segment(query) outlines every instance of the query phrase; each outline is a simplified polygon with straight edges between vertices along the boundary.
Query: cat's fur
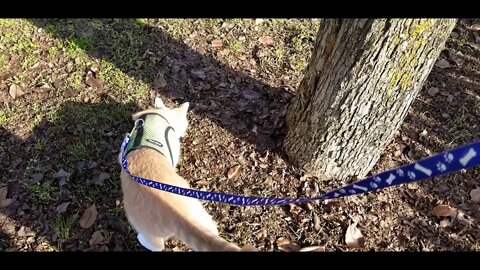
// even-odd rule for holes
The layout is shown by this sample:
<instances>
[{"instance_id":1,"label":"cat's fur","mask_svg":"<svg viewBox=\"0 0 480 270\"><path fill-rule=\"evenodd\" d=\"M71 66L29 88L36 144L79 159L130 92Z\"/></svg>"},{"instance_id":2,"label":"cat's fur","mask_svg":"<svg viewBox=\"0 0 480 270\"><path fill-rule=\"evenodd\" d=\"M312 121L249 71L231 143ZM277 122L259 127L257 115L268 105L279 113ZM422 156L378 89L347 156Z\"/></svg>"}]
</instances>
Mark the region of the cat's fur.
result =
<instances>
[{"instance_id":1,"label":"cat's fur","mask_svg":"<svg viewBox=\"0 0 480 270\"><path fill-rule=\"evenodd\" d=\"M160 251L164 249L164 240L171 236L175 236L195 251L227 251L254 250L251 246L243 249L219 236L217 227L212 218L206 211L199 200L162 191L142 185L136 182L126 173L122 169L121 176L121 183L123 194L123 201L126 215L131 225L138 233L137 238L142 245L151 251ZM174 166L162 155L154 150L147 148L140 148L129 152L127 159L130 172L134 175L185 188L190 188L188 182L176 173L177 159ZM188 128L187 112L189 104L185 103L174 109L167 108L158 97L155 101L155 108L142 111L134 114L132 118L134 121L146 113L157 112L166 117L175 130L179 141Z\"/></svg>"}]
</instances>

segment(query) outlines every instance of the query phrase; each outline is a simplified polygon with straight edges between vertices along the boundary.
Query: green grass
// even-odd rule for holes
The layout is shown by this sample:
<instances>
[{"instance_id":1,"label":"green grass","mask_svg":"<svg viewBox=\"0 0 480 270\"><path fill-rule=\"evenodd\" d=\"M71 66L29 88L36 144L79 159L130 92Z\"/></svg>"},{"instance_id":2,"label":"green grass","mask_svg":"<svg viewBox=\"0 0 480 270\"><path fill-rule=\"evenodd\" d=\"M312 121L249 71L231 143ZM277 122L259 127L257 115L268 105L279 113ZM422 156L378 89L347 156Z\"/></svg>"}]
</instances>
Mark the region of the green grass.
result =
<instances>
[{"instance_id":1,"label":"green grass","mask_svg":"<svg viewBox=\"0 0 480 270\"><path fill-rule=\"evenodd\" d=\"M66 51L67 55L74 56L76 56L83 52L92 48L92 41L87 37L81 36L83 37L74 38L67 41L66 47Z\"/></svg>"},{"instance_id":2,"label":"green grass","mask_svg":"<svg viewBox=\"0 0 480 270\"><path fill-rule=\"evenodd\" d=\"M54 124L54 126L58 125L60 121L60 117L57 110L50 110L46 112L47 120L52 123Z\"/></svg>"},{"instance_id":3,"label":"green grass","mask_svg":"<svg viewBox=\"0 0 480 270\"><path fill-rule=\"evenodd\" d=\"M15 24L16 20L17 19L0 19L0 27L5 28L10 28Z\"/></svg>"},{"instance_id":4,"label":"green grass","mask_svg":"<svg viewBox=\"0 0 480 270\"><path fill-rule=\"evenodd\" d=\"M60 34L61 30L60 28L50 23L45 26L44 30L51 35L56 35Z\"/></svg>"},{"instance_id":5,"label":"green grass","mask_svg":"<svg viewBox=\"0 0 480 270\"><path fill-rule=\"evenodd\" d=\"M468 113L468 109L464 106L462 106L459 110L450 126L449 130L450 138L452 138L450 144L458 144L466 142L472 135L469 130L469 122L466 113Z\"/></svg>"},{"instance_id":6,"label":"green grass","mask_svg":"<svg viewBox=\"0 0 480 270\"><path fill-rule=\"evenodd\" d=\"M48 51L47 58L48 61L53 61L58 52L58 48L55 46L51 47L50 47Z\"/></svg>"},{"instance_id":7,"label":"green grass","mask_svg":"<svg viewBox=\"0 0 480 270\"><path fill-rule=\"evenodd\" d=\"M4 111L0 111L0 126L6 126L8 124L9 120L8 114Z\"/></svg>"},{"instance_id":8,"label":"green grass","mask_svg":"<svg viewBox=\"0 0 480 270\"><path fill-rule=\"evenodd\" d=\"M6 71L7 65L8 63L6 55L4 55L4 54L0 52L0 75L4 72Z\"/></svg>"},{"instance_id":9,"label":"green grass","mask_svg":"<svg viewBox=\"0 0 480 270\"><path fill-rule=\"evenodd\" d=\"M4 106L2 110L0 110L0 126L5 126L9 124L18 114L17 109L18 111L17 103L15 102L11 102L13 103L4 103Z\"/></svg>"},{"instance_id":10,"label":"green grass","mask_svg":"<svg viewBox=\"0 0 480 270\"><path fill-rule=\"evenodd\" d=\"M48 203L56 201L55 197L55 193L59 192L58 191L58 187L51 186L44 184L25 184L24 186L31 196L31 197L35 203L48 204Z\"/></svg>"},{"instance_id":11,"label":"green grass","mask_svg":"<svg viewBox=\"0 0 480 270\"><path fill-rule=\"evenodd\" d=\"M466 67L468 70L475 71L480 71L480 63L473 61L472 62L468 62L466 65Z\"/></svg>"},{"instance_id":12,"label":"green grass","mask_svg":"<svg viewBox=\"0 0 480 270\"><path fill-rule=\"evenodd\" d=\"M37 49L37 45L29 39L22 37L18 39L17 38L18 42L14 43L14 44L12 48L12 52L17 53L22 52L28 55L31 54L33 54L35 49ZM10 38L15 39L15 36L11 35Z\"/></svg>"},{"instance_id":13,"label":"green grass","mask_svg":"<svg viewBox=\"0 0 480 270\"><path fill-rule=\"evenodd\" d=\"M42 119L42 114L35 114L34 117L33 122L32 120L32 125L35 127L39 125L41 122L43 118Z\"/></svg>"},{"instance_id":14,"label":"green grass","mask_svg":"<svg viewBox=\"0 0 480 270\"><path fill-rule=\"evenodd\" d=\"M34 146L34 149L38 151L42 151L44 150L46 146L46 140L41 138L37 140Z\"/></svg>"},{"instance_id":15,"label":"green grass","mask_svg":"<svg viewBox=\"0 0 480 270\"><path fill-rule=\"evenodd\" d=\"M110 85L119 91L124 92L124 96L123 102L129 102L134 101L145 98L145 97L150 89L149 85L141 81L137 81L133 78L122 72L120 68L117 67L113 64L107 61L101 61L101 67L99 71L99 77L106 83Z\"/></svg>"},{"instance_id":16,"label":"green grass","mask_svg":"<svg viewBox=\"0 0 480 270\"><path fill-rule=\"evenodd\" d=\"M458 45L462 45L465 44L469 42L469 38L468 33L461 33L456 40L458 41L456 42L460 44Z\"/></svg>"},{"instance_id":17,"label":"green grass","mask_svg":"<svg viewBox=\"0 0 480 270\"><path fill-rule=\"evenodd\" d=\"M135 19L135 24L141 26L146 25L147 23L147 19L142 18L139 18Z\"/></svg>"},{"instance_id":18,"label":"green grass","mask_svg":"<svg viewBox=\"0 0 480 270\"><path fill-rule=\"evenodd\" d=\"M90 150L89 152L90 143L81 141L79 142L71 143L67 145L67 152L70 153L70 156L77 160L81 160L85 159L89 156Z\"/></svg>"},{"instance_id":19,"label":"green grass","mask_svg":"<svg viewBox=\"0 0 480 270\"><path fill-rule=\"evenodd\" d=\"M70 238L70 234L71 228L73 224L73 219L70 217L64 217L63 215L59 214L58 214L54 221L53 221L49 224L51 229L54 231L58 238L58 244L57 249L61 250L62 243L69 240Z\"/></svg>"},{"instance_id":20,"label":"green grass","mask_svg":"<svg viewBox=\"0 0 480 270\"><path fill-rule=\"evenodd\" d=\"M229 44L229 47L231 51L237 52L241 52L243 49L241 42L237 41L239 40L235 40Z\"/></svg>"},{"instance_id":21,"label":"green grass","mask_svg":"<svg viewBox=\"0 0 480 270\"><path fill-rule=\"evenodd\" d=\"M243 223L236 224L236 235L237 239L239 239L238 245L242 246L246 244L249 244L250 241L248 240L252 240L253 236L253 233L251 227L247 226L247 225L245 222L241 222Z\"/></svg>"},{"instance_id":22,"label":"green grass","mask_svg":"<svg viewBox=\"0 0 480 270\"><path fill-rule=\"evenodd\" d=\"M39 60L37 56L38 55L32 54L34 53L29 53L24 59L21 64L21 68L24 69L24 70L29 68L36 64Z\"/></svg>"},{"instance_id":23,"label":"green grass","mask_svg":"<svg viewBox=\"0 0 480 270\"><path fill-rule=\"evenodd\" d=\"M67 78L67 87L72 88L76 90L78 90L82 89L86 86L84 82L84 74L83 74L80 72L75 72ZM67 90L66 88L65 90Z\"/></svg>"}]
</instances>

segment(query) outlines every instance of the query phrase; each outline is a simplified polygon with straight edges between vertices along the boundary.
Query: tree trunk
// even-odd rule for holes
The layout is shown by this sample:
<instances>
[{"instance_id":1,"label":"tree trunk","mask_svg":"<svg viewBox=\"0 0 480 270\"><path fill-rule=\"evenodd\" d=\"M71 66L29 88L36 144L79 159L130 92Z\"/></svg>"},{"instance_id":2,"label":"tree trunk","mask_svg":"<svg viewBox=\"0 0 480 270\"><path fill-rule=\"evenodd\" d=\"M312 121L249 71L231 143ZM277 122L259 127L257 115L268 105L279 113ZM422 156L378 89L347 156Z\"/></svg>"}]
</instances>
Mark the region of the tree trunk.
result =
<instances>
[{"instance_id":1,"label":"tree trunk","mask_svg":"<svg viewBox=\"0 0 480 270\"><path fill-rule=\"evenodd\" d=\"M410 105L423 85L456 22L454 19L325 19L321 23L312 57L296 95L288 109L287 116L288 133L284 143L284 149L291 162L321 179L332 179L345 180L352 176L363 177L371 170L403 121Z\"/></svg>"}]
</instances>

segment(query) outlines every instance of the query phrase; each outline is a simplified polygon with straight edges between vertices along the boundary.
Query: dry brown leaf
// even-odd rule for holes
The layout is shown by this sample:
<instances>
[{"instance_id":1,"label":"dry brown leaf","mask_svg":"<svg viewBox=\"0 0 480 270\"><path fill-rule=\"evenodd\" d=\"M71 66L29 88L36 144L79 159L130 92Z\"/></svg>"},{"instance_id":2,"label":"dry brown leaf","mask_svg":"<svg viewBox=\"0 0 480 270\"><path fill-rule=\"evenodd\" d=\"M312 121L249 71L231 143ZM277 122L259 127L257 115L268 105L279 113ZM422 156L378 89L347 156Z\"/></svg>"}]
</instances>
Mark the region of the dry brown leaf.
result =
<instances>
[{"instance_id":1,"label":"dry brown leaf","mask_svg":"<svg viewBox=\"0 0 480 270\"><path fill-rule=\"evenodd\" d=\"M31 181L30 181L32 184L36 184L43 180L44 176L44 174L42 173L37 173L33 175Z\"/></svg>"},{"instance_id":2,"label":"dry brown leaf","mask_svg":"<svg viewBox=\"0 0 480 270\"><path fill-rule=\"evenodd\" d=\"M210 183L206 180L200 180L194 183L198 184L196 185L203 186L208 186L209 184Z\"/></svg>"},{"instance_id":3,"label":"dry brown leaf","mask_svg":"<svg viewBox=\"0 0 480 270\"><path fill-rule=\"evenodd\" d=\"M265 239L263 238L267 237L268 233L266 228L263 228L259 229L256 233L257 240L258 239Z\"/></svg>"},{"instance_id":4,"label":"dry brown leaf","mask_svg":"<svg viewBox=\"0 0 480 270\"><path fill-rule=\"evenodd\" d=\"M158 74L154 80L153 85L155 89L163 88L167 86L167 83L163 76L160 74Z\"/></svg>"},{"instance_id":5,"label":"dry brown leaf","mask_svg":"<svg viewBox=\"0 0 480 270\"><path fill-rule=\"evenodd\" d=\"M92 247L101 243L104 239L104 237L101 231L95 231L92 235L89 241L90 246Z\"/></svg>"},{"instance_id":6,"label":"dry brown leaf","mask_svg":"<svg viewBox=\"0 0 480 270\"><path fill-rule=\"evenodd\" d=\"M8 199L6 198L8 193L8 187L6 186L0 188L0 208L4 208L8 206L12 203L12 199Z\"/></svg>"},{"instance_id":7,"label":"dry brown leaf","mask_svg":"<svg viewBox=\"0 0 480 270\"><path fill-rule=\"evenodd\" d=\"M313 222L314 220L314 226L315 230L319 231L321 229L320 220L320 219L317 214L314 213Z\"/></svg>"},{"instance_id":8,"label":"dry brown leaf","mask_svg":"<svg viewBox=\"0 0 480 270\"><path fill-rule=\"evenodd\" d=\"M20 86L15 84L12 84L9 89L9 95L14 99L15 99L25 94Z\"/></svg>"},{"instance_id":9,"label":"dry brown leaf","mask_svg":"<svg viewBox=\"0 0 480 270\"><path fill-rule=\"evenodd\" d=\"M182 248L181 248L177 246L176 246L171 250L174 252L182 252L183 251Z\"/></svg>"},{"instance_id":10,"label":"dry brown leaf","mask_svg":"<svg viewBox=\"0 0 480 270\"><path fill-rule=\"evenodd\" d=\"M447 205L441 204L440 204L436 206L432 211L433 214L438 217L453 217L455 218L457 216L458 210L451 207Z\"/></svg>"},{"instance_id":11,"label":"dry brown leaf","mask_svg":"<svg viewBox=\"0 0 480 270\"><path fill-rule=\"evenodd\" d=\"M12 199L6 199L1 201L0 202L0 208L4 208L8 206L12 203Z\"/></svg>"},{"instance_id":12,"label":"dry brown leaf","mask_svg":"<svg viewBox=\"0 0 480 270\"><path fill-rule=\"evenodd\" d=\"M87 229L91 227L93 225L97 218L98 214L95 204L94 204L85 210L81 217L79 221L81 227L85 229Z\"/></svg>"},{"instance_id":13,"label":"dry brown leaf","mask_svg":"<svg viewBox=\"0 0 480 270\"><path fill-rule=\"evenodd\" d=\"M269 46L274 44L274 41L272 37L268 36L264 36L259 38L259 41L262 45Z\"/></svg>"},{"instance_id":14,"label":"dry brown leaf","mask_svg":"<svg viewBox=\"0 0 480 270\"><path fill-rule=\"evenodd\" d=\"M448 185L444 184L441 184L439 185L433 189L434 191L439 192L445 192L451 189L450 188Z\"/></svg>"},{"instance_id":15,"label":"dry brown leaf","mask_svg":"<svg viewBox=\"0 0 480 270\"><path fill-rule=\"evenodd\" d=\"M471 200L476 203L480 203L480 188L476 188L478 189L474 189L470 192Z\"/></svg>"},{"instance_id":16,"label":"dry brown leaf","mask_svg":"<svg viewBox=\"0 0 480 270\"><path fill-rule=\"evenodd\" d=\"M236 178L240 175L243 170L243 169L242 165L238 164L232 167L228 170L227 175L228 179L232 179Z\"/></svg>"},{"instance_id":17,"label":"dry brown leaf","mask_svg":"<svg viewBox=\"0 0 480 270\"><path fill-rule=\"evenodd\" d=\"M259 166L260 168L264 169L268 168L268 164L260 163Z\"/></svg>"},{"instance_id":18,"label":"dry brown leaf","mask_svg":"<svg viewBox=\"0 0 480 270\"><path fill-rule=\"evenodd\" d=\"M206 78L206 75L205 71L204 71L200 69L193 69L189 72L191 73L193 77L203 80Z\"/></svg>"},{"instance_id":19,"label":"dry brown leaf","mask_svg":"<svg viewBox=\"0 0 480 270\"><path fill-rule=\"evenodd\" d=\"M71 174L62 169L61 168L58 172L53 175L54 178L59 178L66 177L66 178L70 177Z\"/></svg>"},{"instance_id":20,"label":"dry brown leaf","mask_svg":"<svg viewBox=\"0 0 480 270\"><path fill-rule=\"evenodd\" d=\"M34 243L35 242L35 238L31 236L32 237L28 237L26 241L27 244L30 245Z\"/></svg>"},{"instance_id":21,"label":"dry brown leaf","mask_svg":"<svg viewBox=\"0 0 480 270\"><path fill-rule=\"evenodd\" d=\"M314 175L309 173L305 173L304 175L300 177L300 181L304 181L310 178L314 177Z\"/></svg>"},{"instance_id":22,"label":"dry brown leaf","mask_svg":"<svg viewBox=\"0 0 480 270\"><path fill-rule=\"evenodd\" d=\"M217 56L219 57L223 57L227 56L230 52L230 49L226 48L224 49L219 52L218 52Z\"/></svg>"},{"instance_id":23,"label":"dry brown leaf","mask_svg":"<svg viewBox=\"0 0 480 270\"><path fill-rule=\"evenodd\" d=\"M225 21L223 22L221 27L224 28L230 29L231 28L235 26L235 24L233 22L229 21Z\"/></svg>"},{"instance_id":24,"label":"dry brown leaf","mask_svg":"<svg viewBox=\"0 0 480 270\"><path fill-rule=\"evenodd\" d=\"M309 247L305 247L300 249L300 252L325 252L326 250L326 246L311 246Z\"/></svg>"},{"instance_id":25,"label":"dry brown leaf","mask_svg":"<svg viewBox=\"0 0 480 270\"><path fill-rule=\"evenodd\" d=\"M291 251L295 252L300 250L300 246L292 242L288 239L283 237L281 237L276 240L276 243L279 249L283 251Z\"/></svg>"},{"instance_id":26,"label":"dry brown leaf","mask_svg":"<svg viewBox=\"0 0 480 270\"><path fill-rule=\"evenodd\" d=\"M448 61L444 60L440 60L436 62L435 66L439 68L446 68L450 67L450 65Z\"/></svg>"},{"instance_id":27,"label":"dry brown leaf","mask_svg":"<svg viewBox=\"0 0 480 270\"><path fill-rule=\"evenodd\" d=\"M450 220L446 219L445 219L441 221L440 222L440 227L444 228L447 227L451 227L452 223Z\"/></svg>"},{"instance_id":28,"label":"dry brown leaf","mask_svg":"<svg viewBox=\"0 0 480 270\"><path fill-rule=\"evenodd\" d=\"M398 240L399 246L404 247L406 247L408 244L409 239L406 235L402 234L398 235Z\"/></svg>"},{"instance_id":29,"label":"dry brown leaf","mask_svg":"<svg viewBox=\"0 0 480 270\"><path fill-rule=\"evenodd\" d=\"M102 86L103 84L101 80L97 78L96 79L96 74L94 71L90 70L88 70L86 76L86 78L85 83L90 86L93 87L97 87L97 88Z\"/></svg>"},{"instance_id":30,"label":"dry brown leaf","mask_svg":"<svg viewBox=\"0 0 480 270\"><path fill-rule=\"evenodd\" d=\"M26 229L25 226L21 226L21 227L17 232L17 236L21 237L25 237L26 236L25 229Z\"/></svg>"},{"instance_id":31,"label":"dry brown leaf","mask_svg":"<svg viewBox=\"0 0 480 270\"><path fill-rule=\"evenodd\" d=\"M346 232L345 237L345 241L348 247L352 248L356 248L361 247L362 249L365 245L365 239L361 232L356 226L357 226L357 222L353 222L355 223L349 225Z\"/></svg>"},{"instance_id":32,"label":"dry brown leaf","mask_svg":"<svg viewBox=\"0 0 480 270\"><path fill-rule=\"evenodd\" d=\"M62 187L67 184L67 183L69 180L70 175L71 177L71 173L64 171L66 170L60 169L60 170L52 176L55 178L59 178L59 187Z\"/></svg>"},{"instance_id":33,"label":"dry brown leaf","mask_svg":"<svg viewBox=\"0 0 480 270\"><path fill-rule=\"evenodd\" d=\"M218 47L222 47L223 45L223 44L222 40L218 39L213 40L211 42L211 46L215 48Z\"/></svg>"},{"instance_id":34,"label":"dry brown leaf","mask_svg":"<svg viewBox=\"0 0 480 270\"><path fill-rule=\"evenodd\" d=\"M480 23L476 23L470 26L470 28L471 30L476 31L480 31Z\"/></svg>"},{"instance_id":35,"label":"dry brown leaf","mask_svg":"<svg viewBox=\"0 0 480 270\"><path fill-rule=\"evenodd\" d=\"M290 209L290 213L291 213L296 216L298 216L302 210L302 208L295 204L291 204L289 205Z\"/></svg>"},{"instance_id":36,"label":"dry brown leaf","mask_svg":"<svg viewBox=\"0 0 480 270\"><path fill-rule=\"evenodd\" d=\"M90 162L89 163L88 168L91 169L98 167L97 166L97 162L92 161Z\"/></svg>"},{"instance_id":37,"label":"dry brown leaf","mask_svg":"<svg viewBox=\"0 0 480 270\"><path fill-rule=\"evenodd\" d=\"M430 87L432 88L429 88L427 92L428 92L429 95L433 97L434 96L439 92L439 88L435 87Z\"/></svg>"},{"instance_id":38,"label":"dry brown leaf","mask_svg":"<svg viewBox=\"0 0 480 270\"><path fill-rule=\"evenodd\" d=\"M2 186L4 187L0 187L0 201L3 200L5 200L8 193L8 186Z\"/></svg>"},{"instance_id":39,"label":"dry brown leaf","mask_svg":"<svg viewBox=\"0 0 480 270\"><path fill-rule=\"evenodd\" d=\"M58 213L65 213L67 209L68 205L69 207L70 202L67 202L63 203L57 206L56 209Z\"/></svg>"},{"instance_id":40,"label":"dry brown leaf","mask_svg":"<svg viewBox=\"0 0 480 270\"><path fill-rule=\"evenodd\" d=\"M448 95L447 97L447 101L451 103L453 101L454 97L453 95Z\"/></svg>"},{"instance_id":41,"label":"dry brown leaf","mask_svg":"<svg viewBox=\"0 0 480 270\"><path fill-rule=\"evenodd\" d=\"M96 174L91 180L88 181L87 179L87 183L93 184L96 185L103 186L104 184L104 180L111 178L109 174L104 172L100 172L97 176Z\"/></svg>"},{"instance_id":42,"label":"dry brown leaf","mask_svg":"<svg viewBox=\"0 0 480 270\"><path fill-rule=\"evenodd\" d=\"M460 58L456 58L454 61L457 66L462 67L464 65L465 61L464 59Z\"/></svg>"},{"instance_id":43,"label":"dry brown leaf","mask_svg":"<svg viewBox=\"0 0 480 270\"><path fill-rule=\"evenodd\" d=\"M480 35L475 32L473 33L475 41L476 44L480 44Z\"/></svg>"},{"instance_id":44,"label":"dry brown leaf","mask_svg":"<svg viewBox=\"0 0 480 270\"><path fill-rule=\"evenodd\" d=\"M261 94L255 91L250 89L246 89L246 90L242 92L243 96L247 99L251 100L258 99L262 96Z\"/></svg>"},{"instance_id":45,"label":"dry brown leaf","mask_svg":"<svg viewBox=\"0 0 480 270\"><path fill-rule=\"evenodd\" d=\"M461 224L465 226L471 226L472 224L471 217L470 217L465 213L463 211L459 211L456 217L457 221Z\"/></svg>"}]
</instances>

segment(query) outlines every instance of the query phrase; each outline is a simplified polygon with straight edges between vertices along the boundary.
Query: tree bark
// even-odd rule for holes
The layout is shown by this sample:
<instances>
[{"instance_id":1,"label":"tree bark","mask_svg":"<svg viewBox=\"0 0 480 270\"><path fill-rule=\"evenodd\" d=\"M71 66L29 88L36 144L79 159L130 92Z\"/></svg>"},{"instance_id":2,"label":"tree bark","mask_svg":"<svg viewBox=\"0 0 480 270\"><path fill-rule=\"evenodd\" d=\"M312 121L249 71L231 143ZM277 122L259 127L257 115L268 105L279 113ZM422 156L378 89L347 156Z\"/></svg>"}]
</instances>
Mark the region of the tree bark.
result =
<instances>
[{"instance_id":1,"label":"tree bark","mask_svg":"<svg viewBox=\"0 0 480 270\"><path fill-rule=\"evenodd\" d=\"M364 177L373 167L403 121L412 102L421 88L431 70L456 22L454 19L326 19L321 22L315 47L305 75L287 112L287 124L288 130L284 145L284 150L293 164L322 179L332 179L345 180L353 176Z\"/></svg>"}]
</instances>

